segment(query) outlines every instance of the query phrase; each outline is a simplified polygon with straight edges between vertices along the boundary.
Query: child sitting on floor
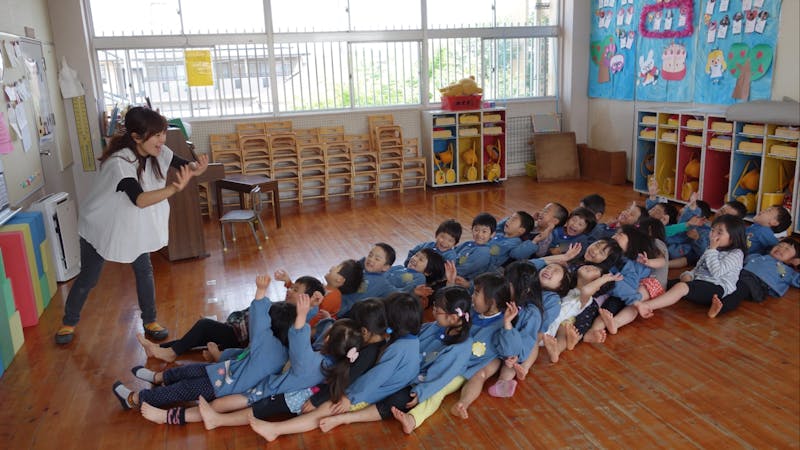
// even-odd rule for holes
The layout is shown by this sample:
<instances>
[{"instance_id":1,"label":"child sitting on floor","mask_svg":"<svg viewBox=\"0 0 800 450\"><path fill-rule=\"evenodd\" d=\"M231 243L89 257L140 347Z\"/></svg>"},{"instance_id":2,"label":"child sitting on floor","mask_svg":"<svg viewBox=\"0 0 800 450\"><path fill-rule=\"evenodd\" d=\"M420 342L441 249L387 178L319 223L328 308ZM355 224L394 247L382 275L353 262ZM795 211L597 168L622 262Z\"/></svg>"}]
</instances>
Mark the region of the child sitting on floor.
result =
<instances>
[{"instance_id":1,"label":"child sitting on floor","mask_svg":"<svg viewBox=\"0 0 800 450\"><path fill-rule=\"evenodd\" d=\"M431 248L423 248L414 255L410 259L405 266L392 266L385 274L388 283L398 290L405 292L413 292L418 286L425 285L429 285L441 281L444 277L444 257Z\"/></svg>"},{"instance_id":2,"label":"child sitting on floor","mask_svg":"<svg viewBox=\"0 0 800 450\"><path fill-rule=\"evenodd\" d=\"M761 210L753 219L754 223L747 227L746 232L748 254L766 254L778 241L774 234L781 233L787 229L791 223L791 216L789 211L785 208L781 206L773 206Z\"/></svg>"},{"instance_id":3,"label":"child sitting on floor","mask_svg":"<svg viewBox=\"0 0 800 450\"><path fill-rule=\"evenodd\" d=\"M570 244L580 243L585 249L591 240L591 235L592 231L597 224L595 219L595 215L588 209L579 207L572 211L563 227L559 227L553 230L549 253L554 255L566 252Z\"/></svg>"},{"instance_id":4,"label":"child sitting on floor","mask_svg":"<svg viewBox=\"0 0 800 450\"><path fill-rule=\"evenodd\" d=\"M527 260L534 257L542 257L546 255L549 249L552 238L552 233L555 228L564 226L570 212L562 205L558 203L547 203L541 210L534 214L534 228L528 236L523 235L521 244L511 251L509 256L515 260Z\"/></svg>"},{"instance_id":5,"label":"child sitting on floor","mask_svg":"<svg viewBox=\"0 0 800 450\"><path fill-rule=\"evenodd\" d=\"M468 288L469 284L463 280L470 280L480 274L486 272L489 268L491 260L490 248L488 244L495 233L497 225L496 219L491 214L485 213L480 213L473 220L471 227L473 240L462 243L455 248L456 257L455 262L457 270L459 276L464 279L458 283Z\"/></svg>"},{"instance_id":6,"label":"child sitting on floor","mask_svg":"<svg viewBox=\"0 0 800 450\"><path fill-rule=\"evenodd\" d=\"M355 292L348 294L342 295L342 304L337 317L347 317L347 313L354 304L361 300L372 297L382 298L395 290L387 281L385 274L395 261L396 255L394 248L385 243L377 243L370 251L367 257L359 261L362 265L364 270L362 283Z\"/></svg>"},{"instance_id":7,"label":"child sitting on floor","mask_svg":"<svg viewBox=\"0 0 800 450\"><path fill-rule=\"evenodd\" d=\"M490 250L490 261L489 270L494 270L502 266L507 262L512 251L522 244L522 236L529 234L534 229L534 220L532 216L524 211L517 211L509 217L498 223L496 233L489 242Z\"/></svg>"},{"instance_id":8,"label":"child sitting on floor","mask_svg":"<svg viewBox=\"0 0 800 450\"><path fill-rule=\"evenodd\" d=\"M455 246L459 243L462 233L462 225L454 219L449 219L442 222L437 228L435 234L435 240L419 244L409 251L408 256L402 265L407 266L412 257L424 248L431 248L440 254L447 261L455 259L456 256L454 250Z\"/></svg>"}]
</instances>

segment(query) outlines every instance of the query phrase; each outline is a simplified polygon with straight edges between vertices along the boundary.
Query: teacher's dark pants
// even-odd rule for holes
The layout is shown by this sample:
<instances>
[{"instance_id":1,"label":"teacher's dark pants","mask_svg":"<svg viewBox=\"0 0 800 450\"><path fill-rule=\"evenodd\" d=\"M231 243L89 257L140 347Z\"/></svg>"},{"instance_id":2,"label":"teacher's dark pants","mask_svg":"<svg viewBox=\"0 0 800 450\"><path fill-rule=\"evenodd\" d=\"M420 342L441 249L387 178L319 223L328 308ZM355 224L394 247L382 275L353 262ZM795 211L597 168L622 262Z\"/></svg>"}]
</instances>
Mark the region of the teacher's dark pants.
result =
<instances>
[{"instance_id":1,"label":"teacher's dark pants","mask_svg":"<svg viewBox=\"0 0 800 450\"><path fill-rule=\"evenodd\" d=\"M97 285L105 260L97 252L93 246L81 237L80 241L81 261L81 270L71 288L66 301L65 312L62 323L69 326L75 326L79 320L81 311L91 290ZM143 323L147 324L156 321L155 292L153 270L149 253L144 253L137 257L131 264L135 277L138 300Z\"/></svg>"}]
</instances>

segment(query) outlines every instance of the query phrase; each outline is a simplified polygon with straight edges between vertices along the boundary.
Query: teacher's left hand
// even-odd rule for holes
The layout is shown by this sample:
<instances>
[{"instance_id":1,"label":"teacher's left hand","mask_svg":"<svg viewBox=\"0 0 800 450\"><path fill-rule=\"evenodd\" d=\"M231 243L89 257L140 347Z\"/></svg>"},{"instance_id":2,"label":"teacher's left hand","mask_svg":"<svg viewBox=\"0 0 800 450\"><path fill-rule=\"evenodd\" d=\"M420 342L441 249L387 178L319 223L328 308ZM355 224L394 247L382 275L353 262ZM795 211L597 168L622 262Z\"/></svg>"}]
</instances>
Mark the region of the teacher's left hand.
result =
<instances>
[{"instance_id":1,"label":"teacher's left hand","mask_svg":"<svg viewBox=\"0 0 800 450\"><path fill-rule=\"evenodd\" d=\"M190 166L192 176L198 176L204 173L208 167L208 163L209 159L207 154L201 154L197 157L197 161L189 163L189 168Z\"/></svg>"}]
</instances>

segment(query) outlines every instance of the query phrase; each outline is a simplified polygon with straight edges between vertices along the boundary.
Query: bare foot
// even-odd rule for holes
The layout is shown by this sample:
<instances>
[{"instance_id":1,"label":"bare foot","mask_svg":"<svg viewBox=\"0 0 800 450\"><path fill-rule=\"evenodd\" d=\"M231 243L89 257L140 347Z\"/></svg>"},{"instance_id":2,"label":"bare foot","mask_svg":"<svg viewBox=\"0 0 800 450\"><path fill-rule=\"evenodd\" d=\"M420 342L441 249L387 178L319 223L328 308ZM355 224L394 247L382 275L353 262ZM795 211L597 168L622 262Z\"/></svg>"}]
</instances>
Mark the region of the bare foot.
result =
<instances>
[{"instance_id":1,"label":"bare foot","mask_svg":"<svg viewBox=\"0 0 800 450\"><path fill-rule=\"evenodd\" d=\"M599 315L602 321L610 334L615 334L618 332L618 328L615 324L613 314L609 311L600 307Z\"/></svg>"},{"instance_id":2,"label":"bare foot","mask_svg":"<svg viewBox=\"0 0 800 450\"><path fill-rule=\"evenodd\" d=\"M607 334L605 329L592 329L587 332L584 336L584 341L592 343L603 343L606 339Z\"/></svg>"},{"instance_id":3,"label":"bare foot","mask_svg":"<svg viewBox=\"0 0 800 450\"><path fill-rule=\"evenodd\" d=\"M450 413L454 415L459 417L463 419L468 419L469 415L468 416L467 406L460 401L451 407Z\"/></svg>"},{"instance_id":4,"label":"bare foot","mask_svg":"<svg viewBox=\"0 0 800 450\"><path fill-rule=\"evenodd\" d=\"M565 327L567 350L573 350L577 344L581 341L582 335L578 331L576 327L572 324L569 324Z\"/></svg>"},{"instance_id":5,"label":"bare foot","mask_svg":"<svg viewBox=\"0 0 800 450\"><path fill-rule=\"evenodd\" d=\"M140 344L143 348L148 358L156 358L166 362L174 362L177 358L176 353L170 348L163 348L158 344L147 340L140 332L136 337Z\"/></svg>"},{"instance_id":6,"label":"bare foot","mask_svg":"<svg viewBox=\"0 0 800 450\"><path fill-rule=\"evenodd\" d=\"M718 315L724 305L716 294L712 297L712 303L707 313L709 318L714 318Z\"/></svg>"},{"instance_id":7,"label":"bare foot","mask_svg":"<svg viewBox=\"0 0 800 450\"><path fill-rule=\"evenodd\" d=\"M144 350L148 359L154 356L151 347L153 343L146 339L142 333L137 333L136 338Z\"/></svg>"},{"instance_id":8,"label":"bare foot","mask_svg":"<svg viewBox=\"0 0 800 450\"><path fill-rule=\"evenodd\" d=\"M221 415L206 401L204 397L200 396L198 399L198 409L203 421L206 430L211 430L217 428L219 425L219 420L218 420Z\"/></svg>"},{"instance_id":9,"label":"bare foot","mask_svg":"<svg viewBox=\"0 0 800 450\"><path fill-rule=\"evenodd\" d=\"M544 338L544 344L548 354L552 363L557 363L559 359L558 341L557 341L556 337L545 334L543 340Z\"/></svg>"},{"instance_id":10,"label":"bare foot","mask_svg":"<svg viewBox=\"0 0 800 450\"><path fill-rule=\"evenodd\" d=\"M392 407L391 410L393 416L397 421L401 423L402 429L405 434L411 434L416 427L416 422L414 416L410 414L405 413L401 411L395 407Z\"/></svg>"},{"instance_id":11,"label":"bare foot","mask_svg":"<svg viewBox=\"0 0 800 450\"><path fill-rule=\"evenodd\" d=\"M222 352L217 344L213 342L207 342L207 349L202 353L205 359L207 352L210 357L210 361L213 362L219 361Z\"/></svg>"},{"instance_id":12,"label":"bare foot","mask_svg":"<svg viewBox=\"0 0 800 450\"><path fill-rule=\"evenodd\" d=\"M251 427L254 431L265 439L269 442L273 441L279 437L279 433L276 431L273 423L265 421L258 419L251 415L249 418L249 422Z\"/></svg>"},{"instance_id":13,"label":"bare foot","mask_svg":"<svg viewBox=\"0 0 800 450\"><path fill-rule=\"evenodd\" d=\"M525 380L526 377L529 372L529 368L527 368L521 364L517 363L513 366L515 373L516 378L521 381Z\"/></svg>"},{"instance_id":14,"label":"bare foot","mask_svg":"<svg viewBox=\"0 0 800 450\"><path fill-rule=\"evenodd\" d=\"M346 414L339 414L322 418L319 422L319 429L323 432L328 432L340 425L348 423L346 420Z\"/></svg>"},{"instance_id":15,"label":"bare foot","mask_svg":"<svg viewBox=\"0 0 800 450\"><path fill-rule=\"evenodd\" d=\"M154 423L161 424L165 424L167 420L167 410L161 409L153 406L145 402L141 404L140 411L142 416L146 419Z\"/></svg>"}]
</instances>

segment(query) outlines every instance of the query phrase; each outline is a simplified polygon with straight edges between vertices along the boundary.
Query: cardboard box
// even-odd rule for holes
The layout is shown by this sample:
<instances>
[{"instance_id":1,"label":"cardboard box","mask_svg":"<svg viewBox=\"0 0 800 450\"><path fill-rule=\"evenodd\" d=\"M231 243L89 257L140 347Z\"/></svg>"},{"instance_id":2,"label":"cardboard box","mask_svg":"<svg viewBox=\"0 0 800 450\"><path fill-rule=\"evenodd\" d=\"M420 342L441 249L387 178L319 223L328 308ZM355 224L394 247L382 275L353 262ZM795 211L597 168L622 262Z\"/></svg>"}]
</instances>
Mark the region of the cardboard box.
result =
<instances>
[{"instance_id":1,"label":"cardboard box","mask_svg":"<svg viewBox=\"0 0 800 450\"><path fill-rule=\"evenodd\" d=\"M606 151L592 148L585 144L578 144L578 150L581 174L581 178L586 179L603 182L609 184L625 184L627 181L627 154L623 151Z\"/></svg>"}]
</instances>

